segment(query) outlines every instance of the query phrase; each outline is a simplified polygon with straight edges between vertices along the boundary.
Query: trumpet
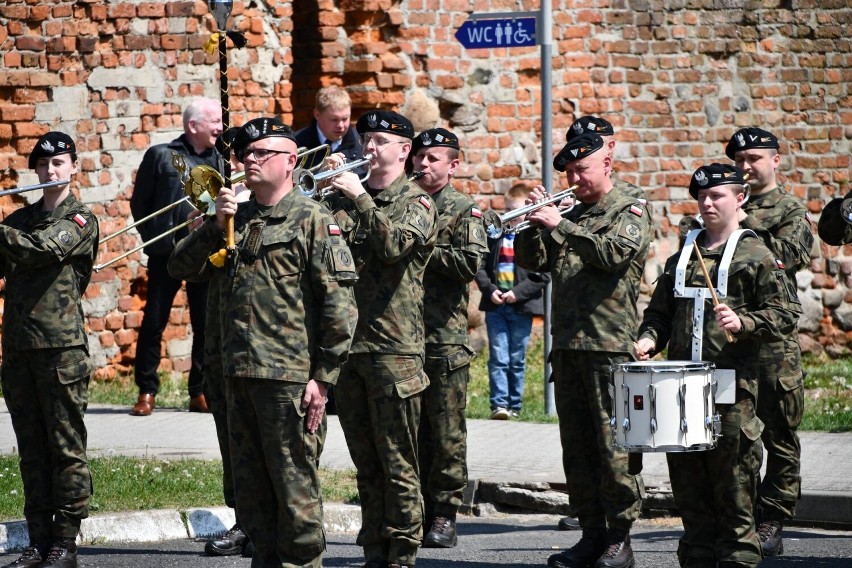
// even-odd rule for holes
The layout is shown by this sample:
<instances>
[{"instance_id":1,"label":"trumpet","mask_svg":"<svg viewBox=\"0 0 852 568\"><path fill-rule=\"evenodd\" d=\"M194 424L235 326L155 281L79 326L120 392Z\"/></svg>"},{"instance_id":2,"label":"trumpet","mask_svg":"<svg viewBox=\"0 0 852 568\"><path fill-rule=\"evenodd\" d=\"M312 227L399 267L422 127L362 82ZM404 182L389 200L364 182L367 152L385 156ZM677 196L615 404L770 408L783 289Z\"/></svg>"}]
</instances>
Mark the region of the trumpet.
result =
<instances>
[{"instance_id":1,"label":"trumpet","mask_svg":"<svg viewBox=\"0 0 852 568\"><path fill-rule=\"evenodd\" d=\"M487 236L496 239L508 233L516 233L530 228L533 224L527 220L521 222L514 226L506 226L510 221L527 215L541 208L567 199L571 202L566 206L560 207L560 213L563 217L576 206L577 200L574 191L579 187L575 185L543 200L514 210L500 216L490 210L484 214Z\"/></svg>"},{"instance_id":2,"label":"trumpet","mask_svg":"<svg viewBox=\"0 0 852 568\"><path fill-rule=\"evenodd\" d=\"M0 191L0 197L4 196L17 194L30 191L60 186L70 183L70 180L58 180L60 181L55 181L36 184Z\"/></svg>"},{"instance_id":3,"label":"trumpet","mask_svg":"<svg viewBox=\"0 0 852 568\"><path fill-rule=\"evenodd\" d=\"M319 185L323 182L331 179L345 172L353 170L366 165L366 173L358 180L362 183L366 182L369 177L371 169L370 163L372 159L372 155L368 155L362 159L347 163L337 168L315 173L310 170L302 170L297 177L297 184L300 188L304 196L319 200L333 192L319 190Z\"/></svg>"}]
</instances>

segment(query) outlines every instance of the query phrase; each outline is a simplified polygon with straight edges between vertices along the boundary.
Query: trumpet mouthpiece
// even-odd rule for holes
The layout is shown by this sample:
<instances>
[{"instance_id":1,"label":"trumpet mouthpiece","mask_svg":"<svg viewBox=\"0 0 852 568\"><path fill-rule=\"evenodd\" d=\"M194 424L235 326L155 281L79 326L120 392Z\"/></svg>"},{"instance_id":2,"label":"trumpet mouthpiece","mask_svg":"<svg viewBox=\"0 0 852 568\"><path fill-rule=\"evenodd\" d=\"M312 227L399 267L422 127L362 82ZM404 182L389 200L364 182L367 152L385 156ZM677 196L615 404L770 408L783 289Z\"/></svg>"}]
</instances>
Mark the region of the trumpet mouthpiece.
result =
<instances>
[{"instance_id":1,"label":"trumpet mouthpiece","mask_svg":"<svg viewBox=\"0 0 852 568\"><path fill-rule=\"evenodd\" d=\"M411 181L415 181L422 178L425 174L425 172L421 171L413 171L409 178Z\"/></svg>"}]
</instances>

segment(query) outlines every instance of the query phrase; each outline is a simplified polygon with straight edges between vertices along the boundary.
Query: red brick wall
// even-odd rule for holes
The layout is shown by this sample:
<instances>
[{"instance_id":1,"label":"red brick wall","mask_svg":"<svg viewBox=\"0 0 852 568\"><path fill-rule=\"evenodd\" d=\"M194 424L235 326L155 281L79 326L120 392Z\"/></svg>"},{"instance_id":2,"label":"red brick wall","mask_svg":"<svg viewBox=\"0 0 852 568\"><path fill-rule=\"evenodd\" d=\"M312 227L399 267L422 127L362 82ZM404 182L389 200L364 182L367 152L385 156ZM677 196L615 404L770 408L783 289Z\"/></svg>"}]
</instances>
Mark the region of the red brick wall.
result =
<instances>
[{"instance_id":1,"label":"red brick wall","mask_svg":"<svg viewBox=\"0 0 852 568\"><path fill-rule=\"evenodd\" d=\"M554 1L552 144L558 149L573 118L590 113L605 115L618 129L617 174L644 187L658 221L658 234L645 282L650 290L660 265L677 245L671 226L695 208L684 189L691 171L703 162L724 160L723 145L738 127L758 124L782 138L782 178L816 216L827 198L850 191L852 120L852 10L844 0L679 0ZM373 107L393 108L405 112L420 129L442 124L461 136L465 164L458 173L457 187L476 196L484 207L502 208L502 195L517 179L536 180L553 169L541 162L540 61L538 48L464 50L452 35L470 13L518 10L516 2L444 0L307 0L255 2L236 0L229 29L240 29L250 42L246 48L229 50L229 89L232 124L263 114L278 114L298 128L308 123L316 89L327 84L346 85L354 99L354 117ZM218 58L200 49L215 26L204 1L143 2L6 0L0 10L0 188L35 183L25 158L39 134L57 128L77 137L82 167L77 182L80 193L100 219L103 234L125 225L134 176L145 148L179 135L181 109L195 95L218 97ZM91 341L104 377L130 368L145 294L145 261L139 253L94 277L86 296ZM852 318L845 314L852 296L852 252L818 245L810 271L800 274L806 348L815 340L840 353L852 338ZM182 296L176 301L163 350L163 368L186 369L188 353L186 306ZM137 243L135 232L103 246L102 261ZM0 198L0 216L16 209L23 198Z\"/></svg>"}]
</instances>

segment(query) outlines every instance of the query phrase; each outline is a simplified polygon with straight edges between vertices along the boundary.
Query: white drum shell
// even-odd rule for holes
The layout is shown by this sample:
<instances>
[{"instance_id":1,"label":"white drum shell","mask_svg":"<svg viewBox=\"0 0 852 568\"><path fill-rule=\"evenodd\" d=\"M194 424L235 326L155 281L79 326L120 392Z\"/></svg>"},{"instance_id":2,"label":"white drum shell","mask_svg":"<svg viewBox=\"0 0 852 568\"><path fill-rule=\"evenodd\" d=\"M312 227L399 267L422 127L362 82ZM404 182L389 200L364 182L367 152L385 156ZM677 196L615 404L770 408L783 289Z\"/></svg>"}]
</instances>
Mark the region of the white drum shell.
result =
<instances>
[{"instance_id":1,"label":"white drum shell","mask_svg":"<svg viewBox=\"0 0 852 568\"><path fill-rule=\"evenodd\" d=\"M714 426L715 408L713 378L714 365L710 362L696 361L649 361L618 364L613 367L613 399L612 420L614 445L631 452L680 452L709 450L715 447L717 435Z\"/></svg>"}]
</instances>

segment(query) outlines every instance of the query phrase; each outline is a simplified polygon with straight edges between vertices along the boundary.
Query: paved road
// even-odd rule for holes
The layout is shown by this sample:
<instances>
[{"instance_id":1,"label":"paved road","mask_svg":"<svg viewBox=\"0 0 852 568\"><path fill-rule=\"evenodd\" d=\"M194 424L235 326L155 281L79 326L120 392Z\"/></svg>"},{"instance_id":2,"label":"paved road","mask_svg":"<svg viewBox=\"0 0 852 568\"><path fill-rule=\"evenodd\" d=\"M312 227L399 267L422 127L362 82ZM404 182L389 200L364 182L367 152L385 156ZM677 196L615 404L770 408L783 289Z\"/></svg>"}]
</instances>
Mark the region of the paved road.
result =
<instances>
[{"instance_id":1,"label":"paved road","mask_svg":"<svg viewBox=\"0 0 852 568\"><path fill-rule=\"evenodd\" d=\"M417 568L446 568L450 565L462 568L520 568L544 566L549 555L576 542L580 535L575 532L566 533L553 530L557 517L545 515L526 515L504 518L463 518L460 523L460 545L452 550L423 549L418 559ZM126 544L86 547L82 549L80 565L89 568L153 568L166 567L199 568L250 567L250 560L241 558L209 558L202 555L203 545L188 539L158 543ZM852 533L797 528L786 532L785 556L765 560L760 568L852 568ZM641 521L633 529L633 544L637 568L678 568L675 552L680 531L677 521L668 519ZM353 535L329 535L327 552L323 564L328 567L355 568L363 564L360 548L355 546ZM7 562L15 555L0 556L0 562Z\"/></svg>"}]
</instances>

